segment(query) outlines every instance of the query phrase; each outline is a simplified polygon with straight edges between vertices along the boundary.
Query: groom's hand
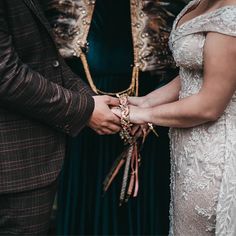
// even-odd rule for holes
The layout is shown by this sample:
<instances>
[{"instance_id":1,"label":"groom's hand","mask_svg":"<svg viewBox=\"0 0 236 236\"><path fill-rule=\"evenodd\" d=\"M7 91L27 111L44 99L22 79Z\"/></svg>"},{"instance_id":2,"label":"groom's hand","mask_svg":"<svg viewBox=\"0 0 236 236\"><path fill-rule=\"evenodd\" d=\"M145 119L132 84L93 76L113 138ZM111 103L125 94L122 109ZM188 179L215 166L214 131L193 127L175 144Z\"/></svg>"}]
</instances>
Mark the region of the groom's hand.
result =
<instances>
[{"instance_id":1,"label":"groom's hand","mask_svg":"<svg viewBox=\"0 0 236 236\"><path fill-rule=\"evenodd\" d=\"M111 112L110 107L117 106L119 106L119 100L116 98L108 96L104 95L106 96L95 96L93 97L95 102L95 107L89 122L88 126L94 130L99 134L101 135L106 134L113 134L119 132L121 127L120 126L120 119L115 115Z\"/></svg>"}]
</instances>

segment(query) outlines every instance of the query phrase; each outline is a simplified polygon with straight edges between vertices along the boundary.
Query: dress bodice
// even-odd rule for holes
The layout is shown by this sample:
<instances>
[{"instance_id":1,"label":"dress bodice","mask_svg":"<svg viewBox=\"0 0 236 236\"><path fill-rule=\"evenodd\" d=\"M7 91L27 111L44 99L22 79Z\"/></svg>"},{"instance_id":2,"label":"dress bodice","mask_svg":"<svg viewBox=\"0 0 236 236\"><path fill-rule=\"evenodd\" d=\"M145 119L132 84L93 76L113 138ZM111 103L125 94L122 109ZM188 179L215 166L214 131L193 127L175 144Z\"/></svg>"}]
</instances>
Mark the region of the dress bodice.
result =
<instances>
[{"instance_id":1,"label":"dress bodice","mask_svg":"<svg viewBox=\"0 0 236 236\"><path fill-rule=\"evenodd\" d=\"M172 32L170 36L170 40L169 44L173 54L176 63L180 68L180 75L182 84L182 88L181 92L180 97L185 97L195 93L199 92L202 84L203 78L203 67L204 63L203 56L204 46L207 32L216 32L227 35L236 36L236 5L226 6L213 11L208 13L203 14L192 19L188 21L177 27L177 24L182 16L191 8L202 0L193 0L184 8L176 19L173 26Z\"/></svg>"}]
</instances>

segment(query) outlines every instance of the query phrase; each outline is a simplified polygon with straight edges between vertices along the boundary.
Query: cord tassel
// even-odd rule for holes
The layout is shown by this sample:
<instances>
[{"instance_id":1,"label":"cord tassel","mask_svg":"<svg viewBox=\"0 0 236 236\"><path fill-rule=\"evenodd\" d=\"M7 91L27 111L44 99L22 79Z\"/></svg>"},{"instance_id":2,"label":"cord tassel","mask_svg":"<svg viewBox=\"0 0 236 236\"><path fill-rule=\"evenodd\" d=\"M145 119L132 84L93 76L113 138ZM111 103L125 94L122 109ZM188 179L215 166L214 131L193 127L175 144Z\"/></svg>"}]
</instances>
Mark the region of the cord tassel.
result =
<instances>
[{"instance_id":1,"label":"cord tassel","mask_svg":"<svg viewBox=\"0 0 236 236\"><path fill-rule=\"evenodd\" d=\"M128 181L130 165L132 156L133 148L133 146L130 146L127 152L127 155L125 168L123 178L121 190L120 197L120 204L121 206L123 202L124 202L126 190L127 185Z\"/></svg>"},{"instance_id":2,"label":"cord tassel","mask_svg":"<svg viewBox=\"0 0 236 236\"><path fill-rule=\"evenodd\" d=\"M135 157L137 149L136 150L137 145L136 141L133 145L134 147L132 155L131 166L130 181L127 193L127 201L129 197L133 194L135 183L135 171L134 167L135 161Z\"/></svg>"},{"instance_id":3,"label":"cord tassel","mask_svg":"<svg viewBox=\"0 0 236 236\"><path fill-rule=\"evenodd\" d=\"M139 176L139 172L138 168L139 170L139 164L138 155L137 144L136 146L135 155L134 159L135 157L134 163L135 161L135 184L134 195L132 196L137 197L139 188L139 178L138 174Z\"/></svg>"},{"instance_id":4,"label":"cord tassel","mask_svg":"<svg viewBox=\"0 0 236 236\"><path fill-rule=\"evenodd\" d=\"M130 197L137 197L139 189L139 175L140 157L139 153L141 149L145 139L148 132L144 132L144 137L143 139L136 136L132 136L132 124L130 123L129 114L130 113L128 101L128 94L123 94L121 95L117 95L119 99L119 104L120 102L119 108L121 112L121 126L122 128L120 132L120 136L124 143L125 147L125 151L118 157L104 182L104 191L108 191L107 190L123 165L125 164L122 183L120 195L120 207L123 203L128 201ZM134 69L133 74L135 79L138 74L138 68ZM138 92L138 90L135 91Z\"/></svg>"},{"instance_id":5,"label":"cord tassel","mask_svg":"<svg viewBox=\"0 0 236 236\"><path fill-rule=\"evenodd\" d=\"M125 158L123 156L122 159L118 158L120 159L118 163L115 163L114 167L113 167L105 180L103 186L104 184L104 189L103 187L104 192L106 192L110 186L112 182L125 162Z\"/></svg>"}]
</instances>

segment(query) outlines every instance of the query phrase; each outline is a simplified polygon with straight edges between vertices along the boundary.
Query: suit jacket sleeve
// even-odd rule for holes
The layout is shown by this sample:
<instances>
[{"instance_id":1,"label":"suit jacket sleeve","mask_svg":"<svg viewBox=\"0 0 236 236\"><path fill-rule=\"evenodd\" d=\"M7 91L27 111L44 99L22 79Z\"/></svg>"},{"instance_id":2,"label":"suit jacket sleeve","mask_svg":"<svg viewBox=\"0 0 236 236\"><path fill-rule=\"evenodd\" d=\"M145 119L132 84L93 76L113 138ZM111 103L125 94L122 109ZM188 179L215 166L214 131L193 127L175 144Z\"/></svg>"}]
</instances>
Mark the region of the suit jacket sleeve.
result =
<instances>
[{"instance_id":1,"label":"suit jacket sleeve","mask_svg":"<svg viewBox=\"0 0 236 236\"><path fill-rule=\"evenodd\" d=\"M60 130L70 135L75 136L88 121L94 108L94 100L88 93L88 88L84 85L78 87L77 91L70 90L51 82L40 74L34 71L21 61L16 52L13 45L11 36L8 29L4 16L3 8L0 3L0 98L1 106L7 107L10 109L36 119ZM72 85L67 87L74 87Z\"/></svg>"}]
</instances>

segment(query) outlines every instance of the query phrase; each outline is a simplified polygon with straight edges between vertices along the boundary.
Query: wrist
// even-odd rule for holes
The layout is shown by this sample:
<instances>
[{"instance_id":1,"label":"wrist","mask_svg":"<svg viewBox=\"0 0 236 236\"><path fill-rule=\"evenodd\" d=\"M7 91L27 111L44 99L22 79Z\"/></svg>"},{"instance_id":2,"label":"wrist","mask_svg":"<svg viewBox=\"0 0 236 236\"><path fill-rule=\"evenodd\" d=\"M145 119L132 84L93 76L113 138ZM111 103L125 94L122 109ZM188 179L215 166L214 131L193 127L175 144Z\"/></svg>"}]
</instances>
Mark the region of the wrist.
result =
<instances>
[{"instance_id":1,"label":"wrist","mask_svg":"<svg viewBox=\"0 0 236 236\"><path fill-rule=\"evenodd\" d=\"M150 108L145 108L144 110L143 108L142 117L143 123L147 124L148 123L152 123L152 109Z\"/></svg>"},{"instance_id":2,"label":"wrist","mask_svg":"<svg viewBox=\"0 0 236 236\"><path fill-rule=\"evenodd\" d=\"M142 97L141 98L140 107L144 108L148 108L151 107L151 101L149 97L148 96L144 96Z\"/></svg>"}]
</instances>

